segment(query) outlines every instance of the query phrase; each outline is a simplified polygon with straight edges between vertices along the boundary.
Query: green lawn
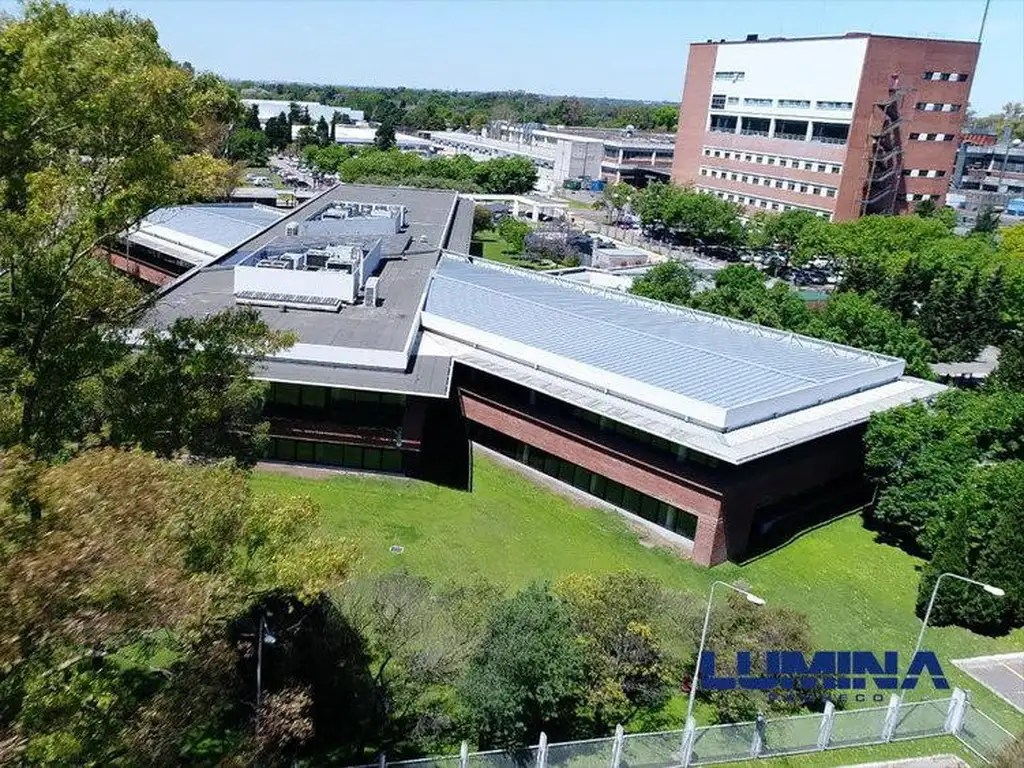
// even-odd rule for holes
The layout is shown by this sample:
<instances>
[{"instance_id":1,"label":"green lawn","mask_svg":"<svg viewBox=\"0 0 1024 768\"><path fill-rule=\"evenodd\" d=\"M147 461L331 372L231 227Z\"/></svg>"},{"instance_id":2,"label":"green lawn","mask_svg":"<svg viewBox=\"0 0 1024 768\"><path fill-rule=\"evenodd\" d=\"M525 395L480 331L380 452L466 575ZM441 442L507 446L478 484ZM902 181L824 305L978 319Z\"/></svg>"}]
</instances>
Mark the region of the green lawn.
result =
<instances>
[{"instance_id":1,"label":"green lawn","mask_svg":"<svg viewBox=\"0 0 1024 768\"><path fill-rule=\"evenodd\" d=\"M859 764L934 755L953 755L959 757L972 766L985 764L953 737L937 737L925 739L897 742L878 746L849 748L813 753L772 758L764 758L736 763L719 764L718 768L748 767L754 765L763 765L767 768L834 768Z\"/></svg>"},{"instance_id":2,"label":"green lawn","mask_svg":"<svg viewBox=\"0 0 1024 768\"><path fill-rule=\"evenodd\" d=\"M570 208L588 210L594 210L594 206L593 203L589 203L572 198L562 198L561 201L566 203Z\"/></svg>"},{"instance_id":3,"label":"green lawn","mask_svg":"<svg viewBox=\"0 0 1024 768\"><path fill-rule=\"evenodd\" d=\"M410 480L341 475L322 481L256 472L251 483L259 493L306 494L321 504L327 528L357 544L362 555L358 569L373 571L403 565L436 581L473 579L481 576L514 588L536 579L551 579L567 573L636 569L670 585L704 595L712 579L743 582L774 605L788 606L808 614L818 648L842 650L896 650L909 655L921 624L913 612L920 560L875 540L856 514L809 532L791 544L745 565L725 564L712 569L698 568L663 549L642 545L623 520L612 513L578 506L488 459L476 457L473 492L465 493ZM1012 730L1024 728L1024 717L948 663L949 659L1024 649L1024 629L1002 638L987 638L956 627L929 628L923 647L937 652L952 685L966 687L982 710ZM941 697L930 686L907 694L908 699ZM390 545L406 547L400 555L390 554Z\"/></svg>"},{"instance_id":4,"label":"green lawn","mask_svg":"<svg viewBox=\"0 0 1024 768\"><path fill-rule=\"evenodd\" d=\"M529 269L547 269L559 266L550 261L532 261L524 258L519 254L513 252L510 245L494 230L480 230L473 234L473 241L481 245L483 258L495 261Z\"/></svg>"}]
</instances>

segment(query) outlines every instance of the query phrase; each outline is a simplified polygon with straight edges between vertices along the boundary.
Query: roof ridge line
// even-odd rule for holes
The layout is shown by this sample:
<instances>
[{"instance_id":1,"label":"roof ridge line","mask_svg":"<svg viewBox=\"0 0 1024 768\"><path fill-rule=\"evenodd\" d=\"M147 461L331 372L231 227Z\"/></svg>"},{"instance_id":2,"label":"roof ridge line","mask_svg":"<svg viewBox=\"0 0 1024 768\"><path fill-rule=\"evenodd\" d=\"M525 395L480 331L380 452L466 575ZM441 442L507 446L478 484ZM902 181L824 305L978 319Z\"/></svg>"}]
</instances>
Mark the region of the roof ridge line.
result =
<instances>
[{"instance_id":1,"label":"roof ridge line","mask_svg":"<svg viewBox=\"0 0 1024 768\"><path fill-rule=\"evenodd\" d=\"M747 334L787 341L798 346L810 345L836 357L870 360L875 367L882 367L902 359L825 340L790 331L763 326L756 323L707 312L682 305L678 305L577 282L544 273L453 252L446 252L445 255L464 262L468 261L494 271L518 275L539 282L557 283L571 289L592 295L604 296L608 299L622 303L648 306L656 311L688 317L733 328Z\"/></svg>"},{"instance_id":2,"label":"roof ridge line","mask_svg":"<svg viewBox=\"0 0 1024 768\"><path fill-rule=\"evenodd\" d=\"M781 376L788 377L814 385L820 385L822 382L794 373L788 373L761 363L739 358L716 351L695 346L669 338L656 336L650 332L632 329L601 319L593 319L562 309L543 304L534 300L515 297L519 301L546 308L552 311L612 327L659 341L664 341L675 346L706 354L736 363L747 365L769 371ZM439 277L465 285L470 285L493 294L508 296L512 294L484 286L479 285L438 273L434 277Z\"/></svg>"}]
</instances>

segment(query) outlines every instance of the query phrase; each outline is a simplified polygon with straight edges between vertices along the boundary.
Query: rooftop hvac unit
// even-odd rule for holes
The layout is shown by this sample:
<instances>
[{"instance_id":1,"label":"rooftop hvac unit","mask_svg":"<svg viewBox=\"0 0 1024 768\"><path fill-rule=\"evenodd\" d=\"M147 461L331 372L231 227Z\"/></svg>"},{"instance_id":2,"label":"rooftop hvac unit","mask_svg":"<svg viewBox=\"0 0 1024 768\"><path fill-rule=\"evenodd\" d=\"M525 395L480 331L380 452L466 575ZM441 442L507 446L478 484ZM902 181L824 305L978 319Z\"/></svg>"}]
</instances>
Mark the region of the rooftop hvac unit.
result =
<instances>
[{"instance_id":1,"label":"rooftop hvac unit","mask_svg":"<svg viewBox=\"0 0 1024 768\"><path fill-rule=\"evenodd\" d=\"M305 259L304 254L300 253L288 252L261 260L256 266L263 268L297 270L301 270L305 268Z\"/></svg>"},{"instance_id":2,"label":"rooftop hvac unit","mask_svg":"<svg viewBox=\"0 0 1024 768\"><path fill-rule=\"evenodd\" d=\"M286 236L298 236L299 232L299 222L290 222L286 224Z\"/></svg>"},{"instance_id":3,"label":"rooftop hvac unit","mask_svg":"<svg viewBox=\"0 0 1024 768\"><path fill-rule=\"evenodd\" d=\"M379 278L375 276L368 278L365 285L364 302L367 307L376 307L378 302L378 288Z\"/></svg>"},{"instance_id":4,"label":"rooftop hvac unit","mask_svg":"<svg viewBox=\"0 0 1024 768\"><path fill-rule=\"evenodd\" d=\"M333 256L328 258L325 265L325 270L333 272L342 272L351 273L353 265L351 261L342 257Z\"/></svg>"}]
</instances>

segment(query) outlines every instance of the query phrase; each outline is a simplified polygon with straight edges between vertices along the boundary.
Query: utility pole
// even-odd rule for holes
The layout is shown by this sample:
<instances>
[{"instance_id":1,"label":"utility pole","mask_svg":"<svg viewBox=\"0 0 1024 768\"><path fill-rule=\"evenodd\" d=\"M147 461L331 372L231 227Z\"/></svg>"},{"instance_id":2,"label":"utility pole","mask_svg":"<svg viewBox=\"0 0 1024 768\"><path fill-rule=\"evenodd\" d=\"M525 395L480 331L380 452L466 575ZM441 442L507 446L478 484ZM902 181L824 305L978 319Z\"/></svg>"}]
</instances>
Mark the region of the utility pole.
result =
<instances>
[{"instance_id":1,"label":"utility pole","mask_svg":"<svg viewBox=\"0 0 1024 768\"><path fill-rule=\"evenodd\" d=\"M979 30L977 43L981 43L984 30L991 0L985 0L983 15L981 23Z\"/></svg>"}]
</instances>

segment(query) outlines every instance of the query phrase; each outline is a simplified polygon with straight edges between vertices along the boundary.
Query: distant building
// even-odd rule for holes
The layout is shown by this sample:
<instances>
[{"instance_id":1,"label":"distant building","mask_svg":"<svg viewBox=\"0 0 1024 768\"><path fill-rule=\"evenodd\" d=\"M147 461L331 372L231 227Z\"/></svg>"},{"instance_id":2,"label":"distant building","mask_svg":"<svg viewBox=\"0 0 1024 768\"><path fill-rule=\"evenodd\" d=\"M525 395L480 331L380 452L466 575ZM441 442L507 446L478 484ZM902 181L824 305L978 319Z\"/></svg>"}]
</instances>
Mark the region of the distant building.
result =
<instances>
[{"instance_id":1,"label":"distant building","mask_svg":"<svg viewBox=\"0 0 1024 768\"><path fill-rule=\"evenodd\" d=\"M923 199L944 205L980 48L978 43L849 33L843 36L796 39L775 38L695 43L690 48L672 171L673 182L692 185L752 210L807 210L835 220L850 220L866 214L906 212Z\"/></svg>"},{"instance_id":2,"label":"distant building","mask_svg":"<svg viewBox=\"0 0 1024 768\"><path fill-rule=\"evenodd\" d=\"M308 110L310 118L315 125L322 116L329 124L335 112L345 115L354 123L361 123L365 121L364 111L342 107L337 107L311 102L294 102L299 108ZM248 108L253 105L257 105L261 127L265 126L267 120L273 117L277 117L282 113L288 114L292 102L280 100L250 99L242 99L243 104Z\"/></svg>"},{"instance_id":3,"label":"distant building","mask_svg":"<svg viewBox=\"0 0 1024 768\"><path fill-rule=\"evenodd\" d=\"M554 161L554 180L557 186L567 179L584 177L603 180L607 183L625 182L641 187L652 181L668 181L673 161L674 134L638 131L631 128L617 130L571 127L534 126L503 122L492 122L485 128L486 137L510 144L524 144L539 152L547 152Z\"/></svg>"},{"instance_id":4,"label":"distant building","mask_svg":"<svg viewBox=\"0 0 1024 768\"><path fill-rule=\"evenodd\" d=\"M976 214L980 209L990 206L1006 210L1010 213L1018 208L1010 202L1024 195L1024 145L1003 140L998 143L979 144L966 140L961 143L957 153L951 188L958 194L956 207L970 214Z\"/></svg>"},{"instance_id":5,"label":"distant building","mask_svg":"<svg viewBox=\"0 0 1024 768\"><path fill-rule=\"evenodd\" d=\"M340 124L335 126L334 133L334 141L338 144L356 146L367 146L374 143L376 132L376 128L361 126L349 126ZM422 154L431 154L433 145L430 140L404 133L395 133L395 139L396 145L400 150L416 152ZM297 136L298 132L304 126L292 126L293 138Z\"/></svg>"}]
</instances>

